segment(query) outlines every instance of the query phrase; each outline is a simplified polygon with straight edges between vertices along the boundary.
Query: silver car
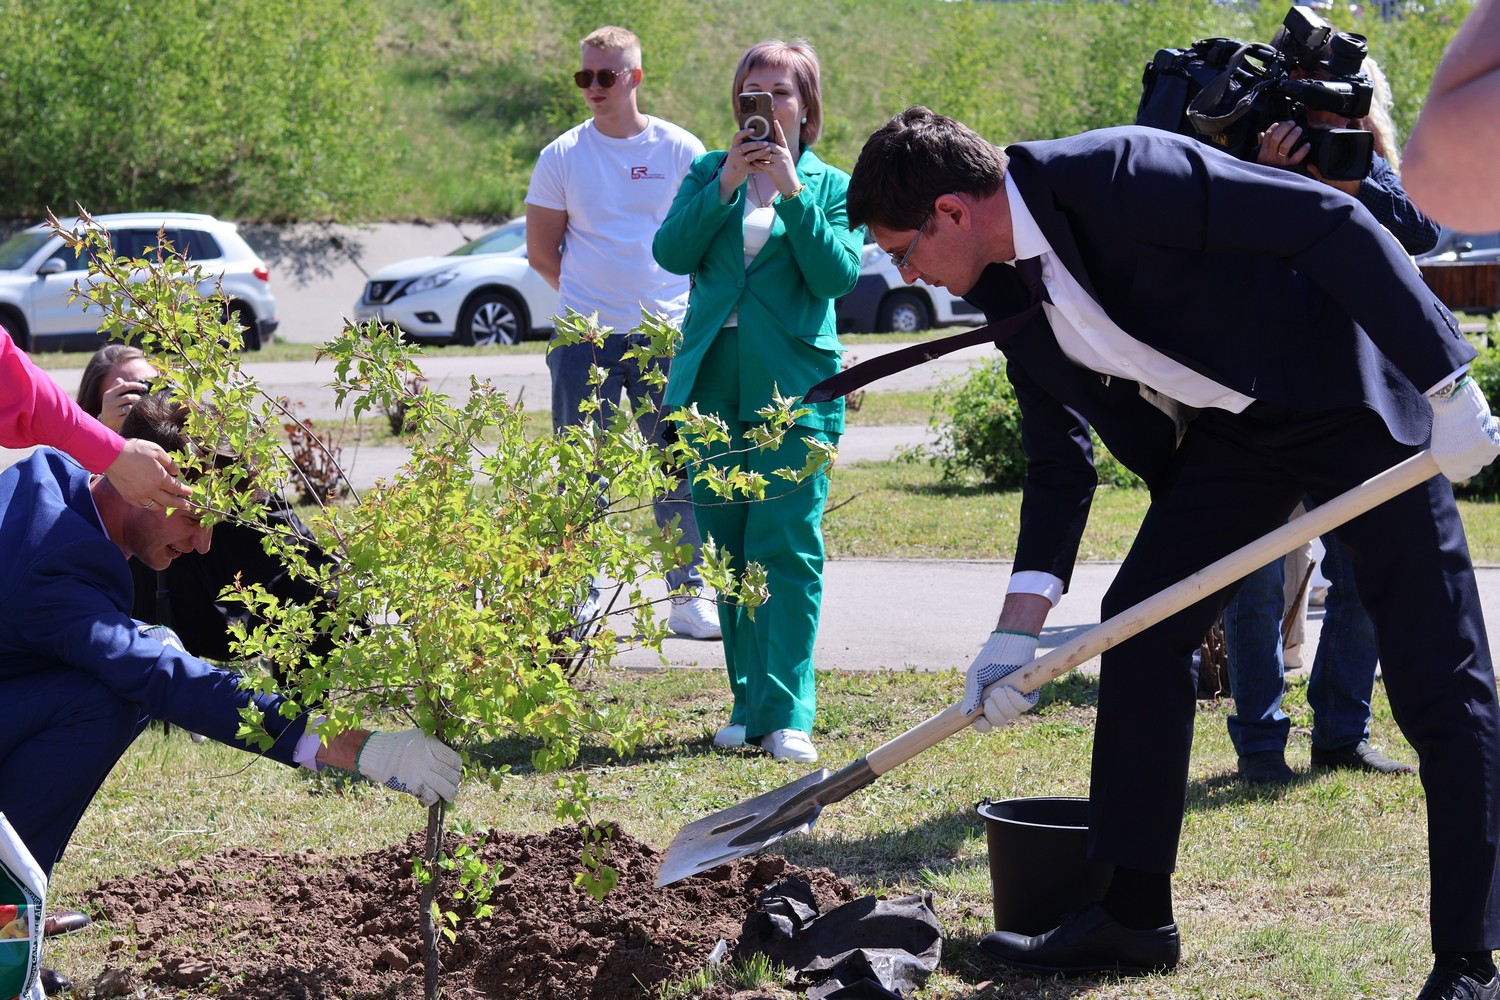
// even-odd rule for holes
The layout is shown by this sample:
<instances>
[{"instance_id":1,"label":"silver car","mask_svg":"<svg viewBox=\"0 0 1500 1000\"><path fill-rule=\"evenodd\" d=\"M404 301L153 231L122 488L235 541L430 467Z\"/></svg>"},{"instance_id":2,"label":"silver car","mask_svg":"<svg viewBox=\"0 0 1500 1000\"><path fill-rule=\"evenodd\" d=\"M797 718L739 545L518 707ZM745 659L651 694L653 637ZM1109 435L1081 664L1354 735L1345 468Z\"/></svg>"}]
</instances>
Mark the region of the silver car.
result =
<instances>
[{"instance_id":1,"label":"silver car","mask_svg":"<svg viewBox=\"0 0 1500 1000\"><path fill-rule=\"evenodd\" d=\"M272 338L278 325L275 297L270 290L268 267L239 234L235 225L203 214L161 212L108 214L94 218L107 231L116 254L137 259L154 253L163 234L176 252L202 269L204 279L197 288L206 298L223 289L227 314L237 317L243 326L245 346L255 351ZM89 283L89 255L78 256L43 224L20 231L0 246L0 323L25 350L91 349L99 345L100 310L82 297L74 297L74 288Z\"/></svg>"},{"instance_id":2,"label":"silver car","mask_svg":"<svg viewBox=\"0 0 1500 1000\"><path fill-rule=\"evenodd\" d=\"M410 259L383 267L372 274L353 311L356 322L374 321L398 327L407 337L418 340L451 341L466 345L510 344L550 331L558 303L558 294L527 262L524 218L513 221L445 255Z\"/></svg>"}]
</instances>

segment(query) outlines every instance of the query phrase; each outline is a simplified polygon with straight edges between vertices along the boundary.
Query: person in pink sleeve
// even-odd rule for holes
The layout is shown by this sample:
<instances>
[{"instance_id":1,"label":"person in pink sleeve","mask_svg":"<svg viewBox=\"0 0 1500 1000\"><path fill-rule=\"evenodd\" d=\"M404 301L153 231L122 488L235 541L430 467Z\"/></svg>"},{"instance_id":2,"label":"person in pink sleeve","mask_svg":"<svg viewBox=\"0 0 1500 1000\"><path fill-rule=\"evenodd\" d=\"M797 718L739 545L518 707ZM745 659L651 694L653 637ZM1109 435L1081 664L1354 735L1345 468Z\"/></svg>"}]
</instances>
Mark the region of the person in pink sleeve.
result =
<instances>
[{"instance_id":1,"label":"person in pink sleeve","mask_svg":"<svg viewBox=\"0 0 1500 1000\"><path fill-rule=\"evenodd\" d=\"M7 331L0 326L0 447L19 448L45 444L66 452L91 472L105 474L124 499L143 508L183 506L192 489L176 480L180 470L168 454L156 444L141 440L126 440L83 411L17 347Z\"/></svg>"}]
</instances>

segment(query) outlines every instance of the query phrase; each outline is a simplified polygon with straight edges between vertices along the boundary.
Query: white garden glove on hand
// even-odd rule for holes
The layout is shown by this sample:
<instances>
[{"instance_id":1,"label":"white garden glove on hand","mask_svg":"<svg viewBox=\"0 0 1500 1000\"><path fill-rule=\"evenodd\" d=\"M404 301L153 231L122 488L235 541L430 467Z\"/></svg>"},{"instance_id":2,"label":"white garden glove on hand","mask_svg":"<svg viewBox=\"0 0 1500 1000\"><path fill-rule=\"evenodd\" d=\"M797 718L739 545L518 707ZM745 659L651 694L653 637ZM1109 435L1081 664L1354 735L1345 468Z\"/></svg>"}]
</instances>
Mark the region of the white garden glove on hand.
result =
<instances>
[{"instance_id":1,"label":"white garden glove on hand","mask_svg":"<svg viewBox=\"0 0 1500 1000\"><path fill-rule=\"evenodd\" d=\"M1430 452L1441 472L1451 481L1458 482L1474 476L1500 454L1500 429L1478 384L1466 374L1450 389L1445 386L1428 396L1433 412Z\"/></svg>"},{"instance_id":2,"label":"white garden glove on hand","mask_svg":"<svg viewBox=\"0 0 1500 1000\"><path fill-rule=\"evenodd\" d=\"M979 709L984 691L994 683L1029 664L1034 658L1040 638L1031 634L995 630L968 670L965 693L961 708L965 715L972 714ZM984 700L984 715L974 721L975 728L984 733L1007 724L1036 703L1040 694L1036 692L1024 695L1011 687L1002 685L994 690Z\"/></svg>"},{"instance_id":3,"label":"white garden glove on hand","mask_svg":"<svg viewBox=\"0 0 1500 1000\"><path fill-rule=\"evenodd\" d=\"M138 624L138 632L143 636L152 638L158 641L163 645L180 651L187 652L184 644L176 632L166 625Z\"/></svg>"},{"instance_id":4,"label":"white garden glove on hand","mask_svg":"<svg viewBox=\"0 0 1500 1000\"><path fill-rule=\"evenodd\" d=\"M416 797L426 806L432 807L440 798L452 802L456 797L462 766L461 757L456 751L419 729L393 733L373 732L367 739L356 759L356 769L364 776L394 790L408 793Z\"/></svg>"}]
</instances>

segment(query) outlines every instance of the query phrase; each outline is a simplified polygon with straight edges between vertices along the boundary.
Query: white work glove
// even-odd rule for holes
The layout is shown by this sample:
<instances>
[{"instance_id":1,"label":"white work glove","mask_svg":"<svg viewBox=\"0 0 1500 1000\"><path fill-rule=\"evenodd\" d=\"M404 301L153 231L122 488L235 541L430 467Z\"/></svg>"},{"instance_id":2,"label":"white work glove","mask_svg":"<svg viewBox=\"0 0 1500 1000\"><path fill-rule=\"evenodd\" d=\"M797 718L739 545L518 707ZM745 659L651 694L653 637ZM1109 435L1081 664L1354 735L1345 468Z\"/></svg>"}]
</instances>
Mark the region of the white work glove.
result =
<instances>
[{"instance_id":1,"label":"white work glove","mask_svg":"<svg viewBox=\"0 0 1500 1000\"><path fill-rule=\"evenodd\" d=\"M966 679L965 695L961 707L965 715L971 715L979 709L986 688L1027 665L1034 659L1039 640L1037 636L1018 632L994 631L990 636L985 645L969 668ZM1003 726L1022 712L1024 707L1007 716L1004 706L1011 700L997 691L985 701L986 716L990 728ZM1026 704L1026 708L1033 707L1038 700L1038 692L1024 695L1005 685L1002 690L1009 691ZM989 701L996 701L995 716L989 717ZM989 732L987 727L980 732Z\"/></svg>"},{"instance_id":2,"label":"white work glove","mask_svg":"<svg viewBox=\"0 0 1500 1000\"><path fill-rule=\"evenodd\" d=\"M177 633L169 627L162 625L138 624L138 631L142 636L149 637L158 641L165 646L176 649L187 653L185 646Z\"/></svg>"},{"instance_id":3,"label":"white work glove","mask_svg":"<svg viewBox=\"0 0 1500 1000\"><path fill-rule=\"evenodd\" d=\"M462 765L461 757L456 751L419 729L392 733L373 732L358 753L356 767L360 774L389 788L415 796L426 806L433 806L440 798L451 802L456 798Z\"/></svg>"},{"instance_id":4,"label":"white work glove","mask_svg":"<svg viewBox=\"0 0 1500 1000\"><path fill-rule=\"evenodd\" d=\"M1500 455L1500 429L1478 384L1467 374L1450 389L1445 387L1428 396L1433 413L1430 451L1441 472L1451 481L1458 482L1473 476Z\"/></svg>"},{"instance_id":5,"label":"white work glove","mask_svg":"<svg viewBox=\"0 0 1500 1000\"><path fill-rule=\"evenodd\" d=\"M983 713L976 717L972 725L975 730L981 734L987 734L993 730L1004 727L1035 705L1036 692L1029 696L1022 694L1011 686L1001 684L991 688L983 703Z\"/></svg>"}]
</instances>

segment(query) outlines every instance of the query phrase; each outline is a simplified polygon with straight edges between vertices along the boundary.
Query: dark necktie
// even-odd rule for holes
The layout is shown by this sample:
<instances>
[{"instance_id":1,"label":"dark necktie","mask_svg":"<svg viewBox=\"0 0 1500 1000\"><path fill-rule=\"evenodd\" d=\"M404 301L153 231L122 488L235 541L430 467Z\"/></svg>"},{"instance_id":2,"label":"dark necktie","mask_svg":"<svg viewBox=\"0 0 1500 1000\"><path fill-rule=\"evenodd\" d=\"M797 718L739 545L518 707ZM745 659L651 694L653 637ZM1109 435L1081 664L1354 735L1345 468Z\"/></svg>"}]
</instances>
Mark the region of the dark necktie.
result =
<instances>
[{"instance_id":1,"label":"dark necktie","mask_svg":"<svg viewBox=\"0 0 1500 1000\"><path fill-rule=\"evenodd\" d=\"M1025 327L1040 310L1044 301L1051 301L1042 279L1040 258L1033 257L1015 261L1015 268L1029 291L1029 305L1018 313L994 323L945 338L915 345L871 359L844 370L812 387L802 398L805 403L816 403L837 399L872 382L968 346L991 342L998 346Z\"/></svg>"}]
</instances>

